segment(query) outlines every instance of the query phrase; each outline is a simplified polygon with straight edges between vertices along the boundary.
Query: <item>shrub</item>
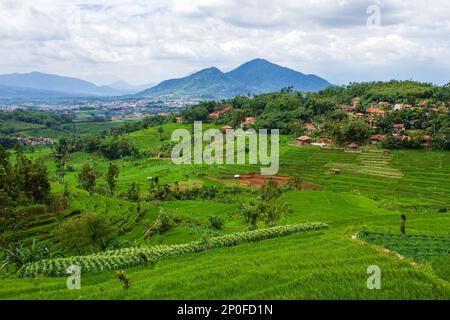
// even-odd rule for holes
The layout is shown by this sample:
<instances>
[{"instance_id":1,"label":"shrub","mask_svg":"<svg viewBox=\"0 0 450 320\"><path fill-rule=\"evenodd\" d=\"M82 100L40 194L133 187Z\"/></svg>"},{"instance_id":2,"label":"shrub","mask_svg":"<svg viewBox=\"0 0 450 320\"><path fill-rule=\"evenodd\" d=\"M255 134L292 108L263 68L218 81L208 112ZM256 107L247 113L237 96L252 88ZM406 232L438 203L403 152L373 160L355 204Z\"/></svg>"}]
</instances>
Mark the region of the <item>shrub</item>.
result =
<instances>
[{"instance_id":1,"label":"shrub","mask_svg":"<svg viewBox=\"0 0 450 320\"><path fill-rule=\"evenodd\" d=\"M104 249L112 238L112 231L111 224L107 216L103 214L93 213L84 213L65 222L59 226L54 233L56 237L62 244L67 249L78 253L82 253L94 249Z\"/></svg>"},{"instance_id":2,"label":"shrub","mask_svg":"<svg viewBox=\"0 0 450 320\"><path fill-rule=\"evenodd\" d=\"M224 222L220 217L216 216L209 216L208 219L208 227L214 229L219 230L223 228Z\"/></svg>"},{"instance_id":3,"label":"shrub","mask_svg":"<svg viewBox=\"0 0 450 320\"><path fill-rule=\"evenodd\" d=\"M118 278L121 282L124 290L128 290L131 285L131 279L123 270L116 273Z\"/></svg>"}]
</instances>

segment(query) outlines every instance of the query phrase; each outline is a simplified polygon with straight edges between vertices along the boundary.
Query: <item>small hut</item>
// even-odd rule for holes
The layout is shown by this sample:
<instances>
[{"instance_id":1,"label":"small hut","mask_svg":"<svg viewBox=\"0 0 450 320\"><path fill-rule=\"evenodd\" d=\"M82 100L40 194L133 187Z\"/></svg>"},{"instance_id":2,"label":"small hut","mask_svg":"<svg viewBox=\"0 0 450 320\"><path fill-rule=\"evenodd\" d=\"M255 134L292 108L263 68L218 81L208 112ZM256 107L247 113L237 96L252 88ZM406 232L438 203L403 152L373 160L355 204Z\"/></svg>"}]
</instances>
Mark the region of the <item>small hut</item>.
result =
<instances>
[{"instance_id":1,"label":"small hut","mask_svg":"<svg viewBox=\"0 0 450 320\"><path fill-rule=\"evenodd\" d=\"M331 172L335 174L338 174L342 171L338 168L333 168L332 167Z\"/></svg>"},{"instance_id":2,"label":"small hut","mask_svg":"<svg viewBox=\"0 0 450 320\"><path fill-rule=\"evenodd\" d=\"M355 143L352 143L348 145L348 148L354 150L358 149L359 147L359 145Z\"/></svg>"},{"instance_id":3,"label":"small hut","mask_svg":"<svg viewBox=\"0 0 450 320\"><path fill-rule=\"evenodd\" d=\"M232 129L234 128L228 125L225 125L221 127L221 129L224 133L225 132L230 129Z\"/></svg>"},{"instance_id":4,"label":"small hut","mask_svg":"<svg viewBox=\"0 0 450 320\"><path fill-rule=\"evenodd\" d=\"M311 138L308 136L301 136L296 139L301 145L310 145L311 143Z\"/></svg>"}]
</instances>

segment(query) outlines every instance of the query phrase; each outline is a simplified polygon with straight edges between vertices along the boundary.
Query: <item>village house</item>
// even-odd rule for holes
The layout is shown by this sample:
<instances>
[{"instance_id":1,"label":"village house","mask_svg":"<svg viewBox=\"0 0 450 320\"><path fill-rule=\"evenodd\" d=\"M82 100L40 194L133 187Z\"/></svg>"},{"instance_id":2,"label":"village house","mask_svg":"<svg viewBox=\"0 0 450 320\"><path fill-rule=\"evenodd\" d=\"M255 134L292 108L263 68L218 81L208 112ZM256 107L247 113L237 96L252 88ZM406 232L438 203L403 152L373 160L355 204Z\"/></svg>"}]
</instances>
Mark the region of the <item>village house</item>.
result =
<instances>
[{"instance_id":1,"label":"village house","mask_svg":"<svg viewBox=\"0 0 450 320\"><path fill-rule=\"evenodd\" d=\"M430 136L426 135L422 137L421 138L421 143L424 145L428 145L430 141L433 138Z\"/></svg>"},{"instance_id":2,"label":"village house","mask_svg":"<svg viewBox=\"0 0 450 320\"><path fill-rule=\"evenodd\" d=\"M402 104L398 103L394 105L393 110L397 111L405 109L409 109L413 107L411 104Z\"/></svg>"},{"instance_id":3,"label":"village house","mask_svg":"<svg viewBox=\"0 0 450 320\"><path fill-rule=\"evenodd\" d=\"M305 123L304 128L305 130L310 131L315 131L316 129L316 127L311 123Z\"/></svg>"},{"instance_id":4,"label":"village house","mask_svg":"<svg viewBox=\"0 0 450 320\"><path fill-rule=\"evenodd\" d=\"M176 123L183 123L184 122L184 118L182 117L176 117L175 120L176 118Z\"/></svg>"},{"instance_id":5,"label":"village house","mask_svg":"<svg viewBox=\"0 0 450 320\"><path fill-rule=\"evenodd\" d=\"M256 118L254 117L245 117L244 121L241 124L241 126L251 125L255 123Z\"/></svg>"},{"instance_id":6,"label":"village house","mask_svg":"<svg viewBox=\"0 0 450 320\"><path fill-rule=\"evenodd\" d=\"M391 106L391 103L384 101L382 102L374 103L375 106L383 107L387 107Z\"/></svg>"},{"instance_id":7,"label":"village house","mask_svg":"<svg viewBox=\"0 0 450 320\"><path fill-rule=\"evenodd\" d=\"M226 132L226 130L232 129L234 128L228 125L225 125L220 128L222 130L220 131Z\"/></svg>"},{"instance_id":8,"label":"village house","mask_svg":"<svg viewBox=\"0 0 450 320\"><path fill-rule=\"evenodd\" d=\"M337 107L343 111L347 112L351 112L352 111L356 108L355 106L343 105L338 105Z\"/></svg>"},{"instance_id":9,"label":"village house","mask_svg":"<svg viewBox=\"0 0 450 320\"><path fill-rule=\"evenodd\" d=\"M360 97L354 97L352 100L352 104L355 108L356 107L360 105L360 99L361 101Z\"/></svg>"},{"instance_id":10,"label":"village house","mask_svg":"<svg viewBox=\"0 0 450 320\"><path fill-rule=\"evenodd\" d=\"M366 112L372 115L384 115L385 113L385 111L381 109L377 108L368 108L367 107Z\"/></svg>"},{"instance_id":11,"label":"village house","mask_svg":"<svg viewBox=\"0 0 450 320\"><path fill-rule=\"evenodd\" d=\"M353 150L357 150L359 147L359 145L355 143L352 143L347 146L349 148L347 149Z\"/></svg>"},{"instance_id":12,"label":"village house","mask_svg":"<svg viewBox=\"0 0 450 320\"><path fill-rule=\"evenodd\" d=\"M223 109L209 114L210 117L218 119L219 118L223 116L228 113L231 109L231 107L227 107Z\"/></svg>"},{"instance_id":13,"label":"village house","mask_svg":"<svg viewBox=\"0 0 450 320\"><path fill-rule=\"evenodd\" d=\"M396 134L400 133L400 132L405 130L405 128L404 124L393 124L393 128L392 129L393 133L398 133Z\"/></svg>"},{"instance_id":14,"label":"village house","mask_svg":"<svg viewBox=\"0 0 450 320\"><path fill-rule=\"evenodd\" d=\"M380 142L381 141L382 141L386 140L386 136L385 135L375 134L376 135L371 135L371 142L372 144L376 144Z\"/></svg>"},{"instance_id":15,"label":"village house","mask_svg":"<svg viewBox=\"0 0 450 320\"><path fill-rule=\"evenodd\" d=\"M308 136L301 136L296 139L299 143L301 145L311 145L311 138Z\"/></svg>"}]
</instances>

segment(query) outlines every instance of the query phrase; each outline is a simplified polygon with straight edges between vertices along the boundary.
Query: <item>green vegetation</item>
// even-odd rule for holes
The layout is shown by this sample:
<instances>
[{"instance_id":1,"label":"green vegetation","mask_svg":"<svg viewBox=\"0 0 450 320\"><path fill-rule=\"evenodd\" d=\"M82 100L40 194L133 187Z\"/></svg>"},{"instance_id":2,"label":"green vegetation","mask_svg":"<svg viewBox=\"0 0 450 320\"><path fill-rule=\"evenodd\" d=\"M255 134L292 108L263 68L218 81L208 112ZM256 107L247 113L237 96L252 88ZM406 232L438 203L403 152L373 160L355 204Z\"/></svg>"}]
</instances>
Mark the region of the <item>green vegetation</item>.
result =
<instances>
[{"instance_id":1,"label":"green vegetation","mask_svg":"<svg viewBox=\"0 0 450 320\"><path fill-rule=\"evenodd\" d=\"M86 273L106 271L151 263L153 263L162 258L198 252L217 248L234 246L244 243L284 236L295 233L326 228L327 224L317 223L307 223L305 224L280 226L271 228L231 234L212 238L205 241L201 241L185 244L166 246L155 246L148 248L128 248L111 251L107 251L89 256L76 256L72 258L63 258L47 260L43 260L24 265L19 271L19 274L25 277L32 277L38 274L42 274L48 276L63 276L67 274L67 268L71 265L78 265L82 267L82 272Z\"/></svg>"},{"instance_id":2,"label":"green vegetation","mask_svg":"<svg viewBox=\"0 0 450 320\"><path fill-rule=\"evenodd\" d=\"M433 258L444 255L445 256L449 254L450 246L450 237L436 237L425 235L414 235L403 237L400 235L364 232L363 232L359 234L359 238L371 243L393 250L407 257L410 257L419 262L426 262L432 261Z\"/></svg>"},{"instance_id":3,"label":"green vegetation","mask_svg":"<svg viewBox=\"0 0 450 320\"><path fill-rule=\"evenodd\" d=\"M425 98L439 110L403 110L389 113L386 124L380 124L379 133L398 121L404 121L409 135L444 134L448 128L447 90L425 84L391 82L386 84L354 84L305 95L286 89L281 92L216 102L204 102L183 113L185 123L175 123L174 116L147 118L143 120L95 129L96 124L64 123L37 131L47 132L57 143L53 146L23 146L8 150L0 149L0 258L1 262L0 299L140 299L344 299L450 299L448 256L450 233L450 153L443 148L391 149L386 153L381 145L365 145L373 130L362 120L351 120L349 115L336 108L336 104L349 104L355 96L360 96L358 108L362 111L379 101L416 104ZM277 186L276 177L255 184L244 176L259 172L259 165L174 165L169 158L172 146L171 131L180 128L192 130L191 120L205 116L209 122L202 129L219 128L226 123L237 127L246 116L256 116L255 128L281 127L283 133L280 138L280 176L290 178L288 183ZM81 290L66 290L66 268L71 264L80 264L83 274ZM382 290L370 290L366 288L367 268L370 264L379 266L382 272ZM316 139L332 139L330 147L301 146L292 141L300 134L307 134ZM339 146L351 141L363 144L355 151ZM216 119L208 114L231 106L229 112ZM318 131L308 132L303 125L311 121ZM77 134L70 126L83 126L83 134Z\"/></svg>"}]
</instances>

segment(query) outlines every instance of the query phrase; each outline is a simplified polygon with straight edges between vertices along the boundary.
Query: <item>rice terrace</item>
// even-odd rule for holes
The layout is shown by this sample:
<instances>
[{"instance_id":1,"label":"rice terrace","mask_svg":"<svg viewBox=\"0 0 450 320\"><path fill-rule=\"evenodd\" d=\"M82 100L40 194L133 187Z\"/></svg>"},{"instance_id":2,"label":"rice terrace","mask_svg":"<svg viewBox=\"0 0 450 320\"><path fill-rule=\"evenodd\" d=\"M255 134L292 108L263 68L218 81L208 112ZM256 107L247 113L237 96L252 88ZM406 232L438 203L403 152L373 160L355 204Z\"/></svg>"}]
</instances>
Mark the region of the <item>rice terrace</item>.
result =
<instances>
[{"instance_id":1,"label":"rice terrace","mask_svg":"<svg viewBox=\"0 0 450 320\"><path fill-rule=\"evenodd\" d=\"M334 309L312 304L307 300L369 300L374 305L386 300L432 300L436 305L450 301L450 128L449 1L433 0L429 2L388 0L368 2L325 0L303 1L87 1L66 0L57 5L43 1L0 1L0 17L4 17L0 34L0 303L20 300L60 300L145 300L146 313L169 316L215 317L214 304L225 300L229 317L279 315L281 310L304 314L302 305L310 305L317 312ZM123 302L114 304L124 312L135 311ZM394 307L403 312L413 308L395 303Z\"/></svg>"}]
</instances>

